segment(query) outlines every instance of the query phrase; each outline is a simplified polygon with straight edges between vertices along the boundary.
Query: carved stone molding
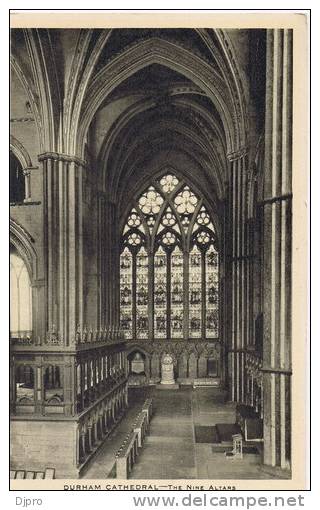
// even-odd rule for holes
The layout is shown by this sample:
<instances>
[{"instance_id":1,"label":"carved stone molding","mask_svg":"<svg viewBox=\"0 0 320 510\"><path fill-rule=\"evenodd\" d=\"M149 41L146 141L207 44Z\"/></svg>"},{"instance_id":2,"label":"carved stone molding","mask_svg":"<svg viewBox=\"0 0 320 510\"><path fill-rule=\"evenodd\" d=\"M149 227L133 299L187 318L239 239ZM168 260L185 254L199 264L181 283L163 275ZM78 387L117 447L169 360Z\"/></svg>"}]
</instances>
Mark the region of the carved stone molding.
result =
<instances>
[{"instance_id":1,"label":"carved stone molding","mask_svg":"<svg viewBox=\"0 0 320 510\"><path fill-rule=\"evenodd\" d=\"M217 341L211 341L213 342L199 340L191 341L165 341L161 340L157 341L151 341L135 340L133 348L128 341L127 348L131 353L134 349L138 350L141 349L142 351L150 356L154 355L163 356L166 352L177 358L184 354L190 357L193 353L197 359L201 356L212 357L218 360L220 359L221 344Z\"/></svg>"},{"instance_id":2,"label":"carved stone molding","mask_svg":"<svg viewBox=\"0 0 320 510\"><path fill-rule=\"evenodd\" d=\"M230 162L232 162L245 157L246 156L248 152L248 148L247 147L243 147L238 150L227 154L227 157Z\"/></svg>"},{"instance_id":3,"label":"carved stone molding","mask_svg":"<svg viewBox=\"0 0 320 510\"><path fill-rule=\"evenodd\" d=\"M35 249L33 245L35 241L31 235L19 224L14 220L10 218L10 241L16 248L24 260L27 265L31 281L31 283L36 282L38 278L37 263L37 255Z\"/></svg>"},{"instance_id":4,"label":"carved stone molding","mask_svg":"<svg viewBox=\"0 0 320 510\"><path fill-rule=\"evenodd\" d=\"M40 154L38 157L39 162L46 161L44 160L50 159L56 161L61 161L69 163L75 163L79 166L86 167L88 166L88 163L84 160L76 156L72 155L54 152L47 152Z\"/></svg>"},{"instance_id":5,"label":"carved stone molding","mask_svg":"<svg viewBox=\"0 0 320 510\"><path fill-rule=\"evenodd\" d=\"M10 122L13 123L30 123L35 122L35 121L34 117L16 117L14 118L10 118Z\"/></svg>"}]
</instances>

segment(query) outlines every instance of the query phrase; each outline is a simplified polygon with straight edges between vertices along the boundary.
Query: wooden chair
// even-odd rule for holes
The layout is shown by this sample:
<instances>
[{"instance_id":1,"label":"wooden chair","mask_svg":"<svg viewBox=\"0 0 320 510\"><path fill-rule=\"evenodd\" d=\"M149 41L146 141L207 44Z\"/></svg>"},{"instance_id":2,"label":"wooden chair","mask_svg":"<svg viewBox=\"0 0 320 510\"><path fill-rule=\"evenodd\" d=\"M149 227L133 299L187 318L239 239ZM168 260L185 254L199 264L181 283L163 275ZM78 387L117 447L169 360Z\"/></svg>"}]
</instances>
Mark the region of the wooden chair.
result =
<instances>
[{"instance_id":1,"label":"wooden chair","mask_svg":"<svg viewBox=\"0 0 320 510\"><path fill-rule=\"evenodd\" d=\"M232 437L233 443L233 447L232 451L227 451L226 450L225 455L227 459L236 459L241 460L243 457L243 439L241 434L233 434Z\"/></svg>"}]
</instances>

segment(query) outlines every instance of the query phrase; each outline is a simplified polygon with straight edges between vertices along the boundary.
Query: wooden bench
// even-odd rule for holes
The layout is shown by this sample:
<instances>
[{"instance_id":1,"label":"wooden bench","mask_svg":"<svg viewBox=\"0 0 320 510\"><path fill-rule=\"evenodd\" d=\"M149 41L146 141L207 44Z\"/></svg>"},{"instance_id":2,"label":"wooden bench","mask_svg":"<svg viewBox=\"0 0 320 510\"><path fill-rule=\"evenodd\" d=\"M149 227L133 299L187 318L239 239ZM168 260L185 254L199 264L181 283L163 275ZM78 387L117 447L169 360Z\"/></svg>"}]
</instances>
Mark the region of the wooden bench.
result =
<instances>
[{"instance_id":1,"label":"wooden bench","mask_svg":"<svg viewBox=\"0 0 320 510\"><path fill-rule=\"evenodd\" d=\"M144 403L141 411L138 415L133 423L133 426L131 432L127 437L116 454L116 479L127 479L131 471L139 453L139 448L142 448L143 442L149 429L149 426L153 411L153 403L152 399L147 399Z\"/></svg>"},{"instance_id":2,"label":"wooden bench","mask_svg":"<svg viewBox=\"0 0 320 510\"><path fill-rule=\"evenodd\" d=\"M148 430L149 426L148 420L147 418L147 414L143 412L141 412L141 413L138 417L133 427L133 431L138 433L138 446L141 447Z\"/></svg>"},{"instance_id":3,"label":"wooden bench","mask_svg":"<svg viewBox=\"0 0 320 510\"><path fill-rule=\"evenodd\" d=\"M142 409L142 413L143 412L147 413L148 418L148 422L149 424L153 414L153 400L151 399L146 399L146 400L143 405Z\"/></svg>"},{"instance_id":4,"label":"wooden bench","mask_svg":"<svg viewBox=\"0 0 320 510\"><path fill-rule=\"evenodd\" d=\"M137 432L132 432L125 442L121 446L116 457L116 477L119 479L127 479L132 469L138 455L138 445L139 441Z\"/></svg>"}]
</instances>

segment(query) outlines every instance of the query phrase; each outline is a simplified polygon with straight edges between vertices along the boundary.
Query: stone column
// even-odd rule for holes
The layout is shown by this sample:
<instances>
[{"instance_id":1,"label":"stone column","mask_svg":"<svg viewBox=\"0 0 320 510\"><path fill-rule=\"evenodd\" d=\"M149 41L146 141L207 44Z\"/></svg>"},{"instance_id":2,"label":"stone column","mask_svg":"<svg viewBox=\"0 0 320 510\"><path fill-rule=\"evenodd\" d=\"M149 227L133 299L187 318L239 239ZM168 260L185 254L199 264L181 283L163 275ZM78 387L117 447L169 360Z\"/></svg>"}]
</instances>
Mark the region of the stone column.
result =
<instances>
[{"instance_id":1,"label":"stone column","mask_svg":"<svg viewBox=\"0 0 320 510\"><path fill-rule=\"evenodd\" d=\"M93 424L94 438L94 446L99 442L98 427L98 417L96 417Z\"/></svg>"},{"instance_id":2,"label":"stone column","mask_svg":"<svg viewBox=\"0 0 320 510\"><path fill-rule=\"evenodd\" d=\"M107 413L107 409L104 409L103 414L103 419L102 424L103 422L103 431L104 435L107 434L108 430L108 422Z\"/></svg>"},{"instance_id":3,"label":"stone column","mask_svg":"<svg viewBox=\"0 0 320 510\"><path fill-rule=\"evenodd\" d=\"M86 433L82 430L80 434L81 450L79 447L79 463L81 463L81 461L84 461L86 456L86 443L85 439Z\"/></svg>"},{"instance_id":4,"label":"stone column","mask_svg":"<svg viewBox=\"0 0 320 510\"><path fill-rule=\"evenodd\" d=\"M44 408L45 392L43 384L44 367L42 365L42 359L41 355L37 355L35 360L37 364L33 367L34 373L34 387L35 409L36 413L40 414L44 414Z\"/></svg>"},{"instance_id":5,"label":"stone column","mask_svg":"<svg viewBox=\"0 0 320 510\"><path fill-rule=\"evenodd\" d=\"M153 254L149 253L148 258L148 294L149 298L148 303L148 313L149 333L149 341L153 340L154 336L154 258ZM150 372L149 378L151 375L151 369Z\"/></svg>"},{"instance_id":6,"label":"stone column","mask_svg":"<svg viewBox=\"0 0 320 510\"><path fill-rule=\"evenodd\" d=\"M233 365L232 361L233 353L231 352L233 339L232 334L232 306L230 306L232 302L232 251L232 226L231 222L232 216L232 202L231 181L226 184L226 199L224 205L224 217L223 240L223 254L220 253L220 270L223 263L224 268L224 288L220 290L220 313L223 313L222 317L222 321L219 329L222 336L221 355L220 360L223 367L222 371L224 375L224 380L220 379L231 399L233 383ZM228 167L231 168L231 162Z\"/></svg>"},{"instance_id":7,"label":"stone column","mask_svg":"<svg viewBox=\"0 0 320 510\"><path fill-rule=\"evenodd\" d=\"M101 194L99 198L99 237L99 250L98 254L99 264L98 292L99 292L98 300L97 323L103 325L114 326L119 324L119 288L118 284L119 278L119 273L118 230L118 224L116 216L116 204L109 200L106 194Z\"/></svg>"},{"instance_id":8,"label":"stone column","mask_svg":"<svg viewBox=\"0 0 320 510\"><path fill-rule=\"evenodd\" d=\"M78 325L82 328L83 322L83 279L82 214L82 207L83 171L85 163L75 157L51 152L42 154L38 158L43 163L44 185L44 229L45 237L44 242L47 255L47 329L49 333L48 342L53 343L52 331L55 335L55 343L70 345L75 341L75 332Z\"/></svg>"},{"instance_id":9,"label":"stone column","mask_svg":"<svg viewBox=\"0 0 320 510\"><path fill-rule=\"evenodd\" d=\"M87 431L88 445L87 453L90 453L92 449L92 435L91 437L92 431L92 425L88 425L87 427Z\"/></svg>"},{"instance_id":10,"label":"stone column","mask_svg":"<svg viewBox=\"0 0 320 510\"><path fill-rule=\"evenodd\" d=\"M237 153L229 155L230 163L230 207L229 220L231 227L231 232L232 246L226 246L229 252L227 256L227 260L232 266L232 273L227 272L232 284L231 293L232 300L229 306L231 309L231 338L229 342L228 370L231 381L230 388L230 399L237 402L243 402L245 398L245 348L247 343L246 332L246 274L247 258L245 238L245 227L247 212L247 183L246 179L247 163L247 157L244 149Z\"/></svg>"},{"instance_id":11,"label":"stone column","mask_svg":"<svg viewBox=\"0 0 320 510\"><path fill-rule=\"evenodd\" d=\"M32 201L31 190L31 171L36 170L39 168L36 166L26 166L26 167L22 169L23 174L25 179L25 195L24 202L27 203Z\"/></svg>"},{"instance_id":12,"label":"stone column","mask_svg":"<svg viewBox=\"0 0 320 510\"><path fill-rule=\"evenodd\" d=\"M98 269L99 273L98 280L98 296L97 325L102 325L104 326L109 324L109 316L107 308L107 296L106 298L107 291L106 287L107 283L108 263L109 259L106 255L107 251L108 218L106 198L102 193L99 197L98 212Z\"/></svg>"},{"instance_id":13,"label":"stone column","mask_svg":"<svg viewBox=\"0 0 320 510\"><path fill-rule=\"evenodd\" d=\"M129 404L128 399L128 386L126 383L125 390L125 405L127 408Z\"/></svg>"},{"instance_id":14,"label":"stone column","mask_svg":"<svg viewBox=\"0 0 320 510\"><path fill-rule=\"evenodd\" d=\"M74 416L77 412L76 406L77 400L77 394L76 371L76 364L75 357L71 355L72 356L65 355L64 358L63 376L64 398L64 405L65 415Z\"/></svg>"},{"instance_id":15,"label":"stone column","mask_svg":"<svg viewBox=\"0 0 320 510\"><path fill-rule=\"evenodd\" d=\"M290 449L291 377L291 212L292 190L291 186L292 174L292 30L275 29L267 31L267 68L266 101L265 156L264 201L264 234L263 321L263 358L264 460L265 464L289 468L291 455Z\"/></svg>"},{"instance_id":16,"label":"stone column","mask_svg":"<svg viewBox=\"0 0 320 510\"><path fill-rule=\"evenodd\" d=\"M31 200L31 188L30 179L31 173L30 168L27 168L23 169L23 174L25 178L25 195L24 202L30 202Z\"/></svg>"},{"instance_id":17,"label":"stone column","mask_svg":"<svg viewBox=\"0 0 320 510\"><path fill-rule=\"evenodd\" d=\"M82 411L85 407L85 373L84 366L82 362L80 362L80 373L81 383L80 381L81 387L81 409Z\"/></svg>"}]
</instances>

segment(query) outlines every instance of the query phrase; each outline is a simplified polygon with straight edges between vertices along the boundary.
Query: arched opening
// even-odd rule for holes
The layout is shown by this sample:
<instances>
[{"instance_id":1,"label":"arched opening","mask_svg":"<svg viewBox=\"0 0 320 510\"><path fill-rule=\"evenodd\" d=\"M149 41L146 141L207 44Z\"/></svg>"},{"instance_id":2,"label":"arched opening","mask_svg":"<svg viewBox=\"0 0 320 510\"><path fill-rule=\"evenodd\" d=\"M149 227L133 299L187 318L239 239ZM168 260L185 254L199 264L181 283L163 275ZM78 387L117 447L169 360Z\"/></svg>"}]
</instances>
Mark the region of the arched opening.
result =
<instances>
[{"instance_id":1,"label":"arched opening","mask_svg":"<svg viewBox=\"0 0 320 510\"><path fill-rule=\"evenodd\" d=\"M219 339L219 255L217 238L213 222L201 196L197 196L184 180L178 179L172 171L167 171L157 179L134 201L122 232L120 260L120 320L127 339L133 340L188 339L192 338L206 340Z\"/></svg>"},{"instance_id":2,"label":"arched opening","mask_svg":"<svg viewBox=\"0 0 320 510\"><path fill-rule=\"evenodd\" d=\"M15 373L16 395L16 403L20 405L21 404L31 404L34 400L34 378L35 380L34 372L34 368L29 365L23 364L16 367Z\"/></svg>"},{"instance_id":3,"label":"arched opening","mask_svg":"<svg viewBox=\"0 0 320 510\"><path fill-rule=\"evenodd\" d=\"M63 373L59 365L50 365L45 368L44 375L44 397L47 403L51 405L59 405L63 400Z\"/></svg>"},{"instance_id":4,"label":"arched opening","mask_svg":"<svg viewBox=\"0 0 320 510\"><path fill-rule=\"evenodd\" d=\"M10 247L10 336L14 339L32 339L32 290L29 273L26 264L14 246L12 244Z\"/></svg>"},{"instance_id":5,"label":"arched opening","mask_svg":"<svg viewBox=\"0 0 320 510\"><path fill-rule=\"evenodd\" d=\"M10 151L10 203L19 203L24 201L25 197L25 177L23 171L22 165L18 159L12 151Z\"/></svg>"},{"instance_id":6,"label":"arched opening","mask_svg":"<svg viewBox=\"0 0 320 510\"><path fill-rule=\"evenodd\" d=\"M127 357L128 367L128 382L129 386L143 386L147 384L148 380L147 374L148 372L147 361L146 356L140 349L135 349L129 353Z\"/></svg>"}]
</instances>

